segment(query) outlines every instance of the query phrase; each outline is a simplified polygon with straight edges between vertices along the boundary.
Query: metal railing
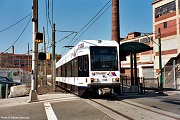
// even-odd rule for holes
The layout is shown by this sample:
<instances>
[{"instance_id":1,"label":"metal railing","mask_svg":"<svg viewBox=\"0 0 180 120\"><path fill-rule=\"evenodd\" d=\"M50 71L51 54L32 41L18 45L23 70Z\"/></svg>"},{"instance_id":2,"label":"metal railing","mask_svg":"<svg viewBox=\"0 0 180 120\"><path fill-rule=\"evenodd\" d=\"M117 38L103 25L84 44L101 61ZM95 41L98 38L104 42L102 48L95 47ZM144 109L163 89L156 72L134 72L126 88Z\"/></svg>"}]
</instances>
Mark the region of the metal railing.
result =
<instances>
[{"instance_id":1,"label":"metal railing","mask_svg":"<svg viewBox=\"0 0 180 120\"><path fill-rule=\"evenodd\" d=\"M127 76L121 76L122 92L121 92L122 94L127 93L133 93L144 94L146 90L157 90L158 92L159 88L159 79L157 78L150 78L138 77L138 85L134 86L136 85L132 86L131 83L131 77ZM133 80L135 79L134 77Z\"/></svg>"}]
</instances>

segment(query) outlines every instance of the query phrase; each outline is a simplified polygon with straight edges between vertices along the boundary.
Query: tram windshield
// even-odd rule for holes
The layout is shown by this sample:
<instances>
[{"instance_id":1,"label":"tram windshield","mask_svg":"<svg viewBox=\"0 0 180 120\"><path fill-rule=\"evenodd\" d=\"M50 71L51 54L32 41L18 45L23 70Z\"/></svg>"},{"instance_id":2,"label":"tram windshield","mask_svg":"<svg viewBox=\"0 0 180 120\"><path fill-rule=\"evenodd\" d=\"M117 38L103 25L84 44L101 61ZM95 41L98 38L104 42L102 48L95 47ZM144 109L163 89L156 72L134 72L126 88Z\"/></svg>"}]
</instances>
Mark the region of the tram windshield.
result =
<instances>
[{"instance_id":1,"label":"tram windshield","mask_svg":"<svg viewBox=\"0 0 180 120\"><path fill-rule=\"evenodd\" d=\"M96 46L91 46L90 48L91 64L91 71L117 71L118 69L118 58L117 49L116 47L112 47Z\"/></svg>"}]
</instances>

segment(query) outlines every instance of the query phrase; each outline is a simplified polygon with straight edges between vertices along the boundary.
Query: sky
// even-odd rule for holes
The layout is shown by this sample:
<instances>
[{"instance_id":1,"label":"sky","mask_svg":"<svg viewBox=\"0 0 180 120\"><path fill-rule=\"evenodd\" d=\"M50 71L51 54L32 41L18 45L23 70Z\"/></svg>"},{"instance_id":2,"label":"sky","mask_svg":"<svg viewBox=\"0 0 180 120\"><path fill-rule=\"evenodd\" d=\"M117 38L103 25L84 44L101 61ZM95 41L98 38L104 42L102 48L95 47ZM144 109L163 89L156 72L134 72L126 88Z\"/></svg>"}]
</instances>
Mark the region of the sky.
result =
<instances>
[{"instance_id":1,"label":"sky","mask_svg":"<svg viewBox=\"0 0 180 120\"><path fill-rule=\"evenodd\" d=\"M65 54L69 48L65 48L64 46L73 45L77 44L80 40L95 40L93 39L110 40L111 38L111 11L112 13L111 1L109 0L39 0L38 11L38 18L39 16L38 25L38 31L42 32L44 26L45 29L45 35L47 46L47 52L51 52L52 32L52 24L55 23L56 27L56 37L55 35L56 43L56 54ZM0 52L12 52L12 44L15 48L15 54L27 54L28 48L28 42L31 50L32 48L32 0L0 0ZM152 8L151 3L155 0L120 0L120 37L125 37L128 33L136 31L146 33L152 32ZM43 47L43 44L39 44L39 51L42 51ZM104 8L97 16L97 14L104 6ZM48 5L48 1L49 1L49 8ZM52 6L52 1L54 2ZM90 20L93 19L93 21Z\"/></svg>"}]
</instances>

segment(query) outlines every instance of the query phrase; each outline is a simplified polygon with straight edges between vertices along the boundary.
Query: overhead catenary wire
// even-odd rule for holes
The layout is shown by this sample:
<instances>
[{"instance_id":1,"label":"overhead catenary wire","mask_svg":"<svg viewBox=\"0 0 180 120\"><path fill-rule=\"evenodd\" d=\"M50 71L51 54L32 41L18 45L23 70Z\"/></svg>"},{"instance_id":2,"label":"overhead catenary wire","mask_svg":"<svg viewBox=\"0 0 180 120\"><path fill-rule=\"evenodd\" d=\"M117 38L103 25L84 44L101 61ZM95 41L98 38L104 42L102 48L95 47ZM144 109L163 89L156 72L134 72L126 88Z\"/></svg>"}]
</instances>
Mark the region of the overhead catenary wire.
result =
<instances>
[{"instance_id":1,"label":"overhead catenary wire","mask_svg":"<svg viewBox=\"0 0 180 120\"><path fill-rule=\"evenodd\" d=\"M104 12L100 14L98 18L97 18L84 30L83 33L81 33L78 37L73 43L74 44L86 31L99 19L111 6L111 5L107 8L106 8Z\"/></svg>"},{"instance_id":2,"label":"overhead catenary wire","mask_svg":"<svg viewBox=\"0 0 180 120\"><path fill-rule=\"evenodd\" d=\"M105 11L107 11L107 9L104 11L102 14L100 14L103 11L103 9L105 9L106 7L112 1L110 0L99 11L83 28L79 30L76 35L76 36L74 36L74 38L70 42L68 45L70 45L78 34L80 34L85 29L85 30L82 35L80 35L80 37L78 37L78 39L95 23L95 21L97 21L98 18L103 15L102 14L104 14ZM113 4L110 5L108 8ZM93 21L95 19L95 21ZM86 28L87 26L88 28ZM77 39L75 41L77 41ZM100 14L100 15L99 14ZM99 15L99 16L98 15ZM96 17L97 17L97 18ZM96 18L96 19L95 19ZM91 22L92 22L92 23ZM90 23L91 23L91 24ZM89 24L90 24L90 25ZM89 25L89 26L88 25Z\"/></svg>"},{"instance_id":3,"label":"overhead catenary wire","mask_svg":"<svg viewBox=\"0 0 180 120\"><path fill-rule=\"evenodd\" d=\"M32 15L29 20L28 21L28 22L23 30L16 40L10 45L11 46L7 48L4 52L6 52L19 40L25 31L30 22L32 18Z\"/></svg>"},{"instance_id":4,"label":"overhead catenary wire","mask_svg":"<svg viewBox=\"0 0 180 120\"><path fill-rule=\"evenodd\" d=\"M79 30L69 43L68 46L73 42L73 45L87 30L103 15L112 5L111 3L108 7L108 4L112 1L110 0L99 10L99 11L86 25ZM62 53L62 54L65 53L66 50L65 49ZM77 39L76 36L79 34L80 34Z\"/></svg>"},{"instance_id":5,"label":"overhead catenary wire","mask_svg":"<svg viewBox=\"0 0 180 120\"><path fill-rule=\"evenodd\" d=\"M50 15L50 1L49 0L45 0L46 6L46 20L47 30L46 30L48 38L47 46L49 46L50 42L50 40L51 40L49 36L50 36L49 33L48 29L49 31L49 23L52 30L53 26L52 28L53 24L52 26L53 22L53 6L54 2L52 0L52 20L51 22ZM49 48L51 48L50 46ZM49 51L50 51L50 50L49 49Z\"/></svg>"},{"instance_id":6,"label":"overhead catenary wire","mask_svg":"<svg viewBox=\"0 0 180 120\"><path fill-rule=\"evenodd\" d=\"M47 12L48 20L50 24L51 28L54 28L51 26L53 26L49 16L51 15L49 14L50 8L50 1L48 0L47 5Z\"/></svg>"},{"instance_id":7,"label":"overhead catenary wire","mask_svg":"<svg viewBox=\"0 0 180 120\"><path fill-rule=\"evenodd\" d=\"M101 15L105 13L104 12L108 9L105 10L102 14L100 14L103 10L111 1L112 0L109 0L99 11L86 25L77 32L71 31L66 31L68 32L72 32L70 34L64 37L56 42L57 43L65 39L66 39L73 34L76 33L74 37L72 39L68 45L70 45L73 40L74 40L74 38L76 42L88 29L93 25L96 20L97 22L97 18L98 20L100 16L103 16ZM52 23L49 17L49 5L50 7L49 2L49 0L48 1L46 0L45 0L46 4L46 14L47 28L48 26L48 22L51 26L52 29ZM49 46L50 41L49 36L48 34L48 40L49 38L48 43L47 47L48 46L47 48L51 48L53 46ZM82 32L82 30L83 32L78 38L78 39L75 39L75 37ZM52 10L53 8L53 0L52 2ZM56 31L61 32L63 31L56 30ZM109 8L112 4L108 7ZM100 15L98 18L99 13ZM96 19L95 20L95 21L92 20ZM94 21L93 22L93 23L90 22ZM83 31L84 30L85 28L85 31ZM53 17L53 15L51 16ZM53 20L53 18L51 19ZM86 28L87 26L88 28ZM53 13L53 10L52 11Z\"/></svg>"},{"instance_id":8,"label":"overhead catenary wire","mask_svg":"<svg viewBox=\"0 0 180 120\"><path fill-rule=\"evenodd\" d=\"M87 24L81 29L77 32L80 33L82 31L94 20L101 12L111 1L112 0L109 0L99 11Z\"/></svg>"}]
</instances>

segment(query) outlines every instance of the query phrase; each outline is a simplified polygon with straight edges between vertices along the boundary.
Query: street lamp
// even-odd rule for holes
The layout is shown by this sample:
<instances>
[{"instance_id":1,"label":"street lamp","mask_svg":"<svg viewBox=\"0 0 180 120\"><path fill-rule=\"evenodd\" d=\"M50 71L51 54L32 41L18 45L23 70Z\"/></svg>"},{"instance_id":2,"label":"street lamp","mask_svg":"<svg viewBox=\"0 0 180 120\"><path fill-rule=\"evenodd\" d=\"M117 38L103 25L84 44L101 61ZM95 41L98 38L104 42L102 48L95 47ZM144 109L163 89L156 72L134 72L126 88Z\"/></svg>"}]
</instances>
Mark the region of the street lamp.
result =
<instances>
[{"instance_id":1,"label":"street lamp","mask_svg":"<svg viewBox=\"0 0 180 120\"><path fill-rule=\"evenodd\" d=\"M163 84L162 71L162 64L161 51L161 32L159 27L158 29L158 37L159 51L159 69L160 71L159 75L160 73L159 77L160 81L159 92L161 95L163 92Z\"/></svg>"},{"instance_id":2,"label":"street lamp","mask_svg":"<svg viewBox=\"0 0 180 120\"><path fill-rule=\"evenodd\" d=\"M161 51L161 32L159 27L158 30L158 43L157 43L150 38L149 37L147 34L148 33L141 33L148 37L148 39L157 45L158 45L158 49L159 47L158 52L159 56L158 54L159 58L159 80L160 84L158 84L158 90L161 95L163 92L163 83L162 70L162 64Z\"/></svg>"}]
</instances>

